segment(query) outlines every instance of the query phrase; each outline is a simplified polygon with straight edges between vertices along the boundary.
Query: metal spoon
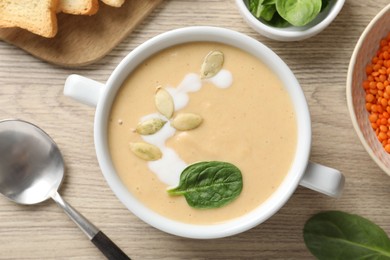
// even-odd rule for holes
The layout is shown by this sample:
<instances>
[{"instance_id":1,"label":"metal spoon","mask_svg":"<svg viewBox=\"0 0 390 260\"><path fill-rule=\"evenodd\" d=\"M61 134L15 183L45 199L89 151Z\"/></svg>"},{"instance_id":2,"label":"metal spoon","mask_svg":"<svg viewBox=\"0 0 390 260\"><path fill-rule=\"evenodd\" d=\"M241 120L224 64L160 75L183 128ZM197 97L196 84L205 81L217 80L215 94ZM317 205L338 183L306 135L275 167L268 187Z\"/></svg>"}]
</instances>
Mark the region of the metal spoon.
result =
<instances>
[{"instance_id":1,"label":"metal spoon","mask_svg":"<svg viewBox=\"0 0 390 260\"><path fill-rule=\"evenodd\" d=\"M53 140L42 130L33 124L20 120L4 120L0 122L0 193L14 202L22 204L35 204L46 200L51 197L79 227L87 236L96 247L109 259L131 259L116 245L101 231L62 199L57 191L62 181L64 174L64 161L59 149Z\"/></svg>"}]
</instances>

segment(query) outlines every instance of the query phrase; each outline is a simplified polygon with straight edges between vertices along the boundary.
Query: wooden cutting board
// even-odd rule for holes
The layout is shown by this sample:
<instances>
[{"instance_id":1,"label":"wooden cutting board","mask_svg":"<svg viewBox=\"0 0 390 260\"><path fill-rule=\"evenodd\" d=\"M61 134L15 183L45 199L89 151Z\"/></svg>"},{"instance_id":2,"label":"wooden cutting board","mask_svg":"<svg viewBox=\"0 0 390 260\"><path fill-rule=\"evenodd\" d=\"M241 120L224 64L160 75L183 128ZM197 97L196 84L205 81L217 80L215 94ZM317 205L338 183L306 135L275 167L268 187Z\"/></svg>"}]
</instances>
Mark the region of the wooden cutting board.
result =
<instances>
[{"instance_id":1,"label":"wooden cutting board","mask_svg":"<svg viewBox=\"0 0 390 260\"><path fill-rule=\"evenodd\" d=\"M86 65L94 62L105 56L109 52L127 36L132 32L135 28L162 0L126 0L125 4L119 8L114 8L101 3L97 14L90 16L70 15L61 13L57 15L58 21L58 32L56 36L50 39L39 36L18 28L10 28L0 29L0 39L14 45L39 58L48 62L67 67L76 67Z\"/></svg>"}]
</instances>

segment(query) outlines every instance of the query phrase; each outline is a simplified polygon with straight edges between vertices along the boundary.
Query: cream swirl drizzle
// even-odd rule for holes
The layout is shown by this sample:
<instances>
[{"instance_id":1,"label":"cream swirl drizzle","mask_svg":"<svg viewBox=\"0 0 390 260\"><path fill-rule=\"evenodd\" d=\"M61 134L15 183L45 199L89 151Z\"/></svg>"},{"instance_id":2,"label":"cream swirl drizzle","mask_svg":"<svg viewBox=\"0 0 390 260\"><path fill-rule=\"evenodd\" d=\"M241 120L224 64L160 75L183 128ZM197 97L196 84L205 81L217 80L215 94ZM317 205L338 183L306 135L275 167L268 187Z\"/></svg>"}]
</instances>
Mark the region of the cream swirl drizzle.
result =
<instances>
[{"instance_id":1,"label":"cream swirl drizzle","mask_svg":"<svg viewBox=\"0 0 390 260\"><path fill-rule=\"evenodd\" d=\"M161 159L154 161L148 161L148 167L159 179L161 181L169 186L177 186L179 182L181 172L189 165L182 160L175 150L166 146L166 141L176 133L176 130L168 122L159 131L152 135L142 135L143 140L158 147L161 151L163 155ZM187 74L177 87L166 87L166 90L170 93L173 98L175 106L175 111L178 111L184 108L189 102L189 97L188 93L199 91L202 87L204 82L210 82L215 86L222 89L230 87L233 81L232 73L230 71L222 69L218 74L211 78L206 80L201 80L198 74L192 73ZM165 117L157 113L153 113L142 117L140 121L143 121L152 118L160 118L166 120Z\"/></svg>"}]
</instances>

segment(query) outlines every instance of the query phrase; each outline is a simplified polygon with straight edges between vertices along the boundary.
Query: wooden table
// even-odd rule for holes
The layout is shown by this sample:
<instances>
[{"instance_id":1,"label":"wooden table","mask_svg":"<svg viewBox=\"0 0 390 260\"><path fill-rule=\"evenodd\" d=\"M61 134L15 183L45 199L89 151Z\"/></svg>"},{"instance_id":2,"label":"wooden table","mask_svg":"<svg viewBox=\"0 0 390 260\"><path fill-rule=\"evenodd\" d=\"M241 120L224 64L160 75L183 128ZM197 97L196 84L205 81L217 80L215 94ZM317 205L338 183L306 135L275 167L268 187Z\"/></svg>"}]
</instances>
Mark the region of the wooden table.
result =
<instances>
[{"instance_id":1,"label":"wooden table","mask_svg":"<svg viewBox=\"0 0 390 260\"><path fill-rule=\"evenodd\" d=\"M105 232L133 259L312 259L313 257L306 248L301 235L305 221L312 215L323 210L342 210L369 218L390 233L390 178L376 166L364 149L354 132L346 106L345 87L349 60L358 38L371 19L387 4L389 0L347 0L341 12L334 22L319 35L301 42L286 43L270 40L256 33L241 19L233 0L166 0L128 37L103 59L91 65L75 69L64 68L43 62L19 49L0 41L0 118L20 118L33 122L47 131L60 146L67 166L66 177L60 191L65 199ZM114 68L126 54L149 38L168 30L190 25L211 25L229 28L249 35L269 46L288 64L299 80L307 98L312 117L313 138L311 160L341 170L346 177L345 191L341 199L332 199L304 188L299 187L287 204L274 216L264 223L242 234L217 240L190 240L166 234L149 226L130 213L118 200L108 186L99 169L93 145L93 123L94 109L80 104L64 96L62 92L65 79L71 73L81 74L105 83ZM20 206L0 197L0 259L104 259L100 252L85 238L83 234L51 200L35 206Z\"/></svg>"}]
</instances>

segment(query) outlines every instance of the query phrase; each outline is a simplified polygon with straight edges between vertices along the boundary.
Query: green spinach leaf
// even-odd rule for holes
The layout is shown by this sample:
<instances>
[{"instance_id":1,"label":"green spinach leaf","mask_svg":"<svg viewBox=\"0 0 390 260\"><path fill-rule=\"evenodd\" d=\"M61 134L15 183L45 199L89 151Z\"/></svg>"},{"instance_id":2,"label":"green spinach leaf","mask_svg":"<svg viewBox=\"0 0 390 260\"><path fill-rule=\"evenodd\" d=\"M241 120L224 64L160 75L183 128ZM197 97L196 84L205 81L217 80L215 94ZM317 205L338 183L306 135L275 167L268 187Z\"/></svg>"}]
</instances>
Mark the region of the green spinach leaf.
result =
<instances>
[{"instance_id":1,"label":"green spinach leaf","mask_svg":"<svg viewBox=\"0 0 390 260\"><path fill-rule=\"evenodd\" d=\"M263 0L263 5L273 5L277 3L275 2L279 0Z\"/></svg>"},{"instance_id":2,"label":"green spinach leaf","mask_svg":"<svg viewBox=\"0 0 390 260\"><path fill-rule=\"evenodd\" d=\"M272 26L280 28L282 28L290 26L290 23L284 19L276 12L272 18L268 23L269 24Z\"/></svg>"},{"instance_id":3,"label":"green spinach leaf","mask_svg":"<svg viewBox=\"0 0 390 260\"><path fill-rule=\"evenodd\" d=\"M188 204L192 207L197 208L216 208L221 207L229 203L239 196L242 190L243 185L241 171L234 165L226 162L214 161L208 162L201 162L190 165L181 173L179 186L167 191L171 195L184 195Z\"/></svg>"},{"instance_id":4,"label":"green spinach leaf","mask_svg":"<svg viewBox=\"0 0 390 260\"><path fill-rule=\"evenodd\" d=\"M322 11L328 6L328 5L331 0L322 0L321 12Z\"/></svg>"},{"instance_id":5,"label":"green spinach leaf","mask_svg":"<svg viewBox=\"0 0 390 260\"><path fill-rule=\"evenodd\" d=\"M257 18L260 18L261 12L261 10L263 6L262 4L264 0L248 0L247 3L248 8L251 13Z\"/></svg>"},{"instance_id":6,"label":"green spinach leaf","mask_svg":"<svg viewBox=\"0 0 390 260\"><path fill-rule=\"evenodd\" d=\"M246 1L248 7L251 13L257 18L261 18L267 21L270 21L276 11L276 9L275 2L278 0L250 0Z\"/></svg>"},{"instance_id":7,"label":"green spinach leaf","mask_svg":"<svg viewBox=\"0 0 390 260\"><path fill-rule=\"evenodd\" d=\"M262 3L263 6L271 5L275 5L277 0L263 0Z\"/></svg>"},{"instance_id":8,"label":"green spinach leaf","mask_svg":"<svg viewBox=\"0 0 390 260\"><path fill-rule=\"evenodd\" d=\"M266 21L271 21L273 17L276 12L276 8L275 5L263 5L262 8L260 15L260 17Z\"/></svg>"},{"instance_id":9,"label":"green spinach leaf","mask_svg":"<svg viewBox=\"0 0 390 260\"><path fill-rule=\"evenodd\" d=\"M322 260L352 259L356 260L363 259L367 260L370 259L390 259L390 240L386 233L378 226L372 222L360 216L338 211L329 211L315 215L306 222L304 229L304 240L306 245L313 255Z\"/></svg>"},{"instance_id":10,"label":"green spinach leaf","mask_svg":"<svg viewBox=\"0 0 390 260\"><path fill-rule=\"evenodd\" d=\"M322 0L280 0L276 1L276 10L280 15L282 17L291 24L295 26L303 26L307 24L313 20L317 16L321 10Z\"/></svg>"}]
</instances>

